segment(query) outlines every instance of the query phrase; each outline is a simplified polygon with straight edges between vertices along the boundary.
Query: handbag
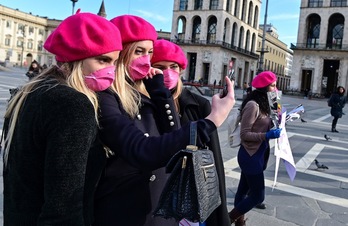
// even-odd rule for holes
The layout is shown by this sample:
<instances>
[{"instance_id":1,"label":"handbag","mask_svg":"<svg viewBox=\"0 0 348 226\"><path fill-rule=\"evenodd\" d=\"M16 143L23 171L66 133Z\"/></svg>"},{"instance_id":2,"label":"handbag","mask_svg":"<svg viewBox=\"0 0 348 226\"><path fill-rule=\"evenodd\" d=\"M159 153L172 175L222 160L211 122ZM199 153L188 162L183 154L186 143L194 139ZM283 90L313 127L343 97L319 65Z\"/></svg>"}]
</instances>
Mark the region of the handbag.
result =
<instances>
[{"instance_id":1,"label":"handbag","mask_svg":"<svg viewBox=\"0 0 348 226\"><path fill-rule=\"evenodd\" d=\"M168 163L166 167L166 172L171 173L162 192L157 206L153 214L155 216L160 216L166 218L173 218L179 221L185 218L186 219L193 222L204 222L209 216L221 203L218 178L214 160L213 151L206 149L200 149L196 146L197 130L197 122L192 122L190 126L190 144L184 149L175 154Z\"/></svg>"}]
</instances>

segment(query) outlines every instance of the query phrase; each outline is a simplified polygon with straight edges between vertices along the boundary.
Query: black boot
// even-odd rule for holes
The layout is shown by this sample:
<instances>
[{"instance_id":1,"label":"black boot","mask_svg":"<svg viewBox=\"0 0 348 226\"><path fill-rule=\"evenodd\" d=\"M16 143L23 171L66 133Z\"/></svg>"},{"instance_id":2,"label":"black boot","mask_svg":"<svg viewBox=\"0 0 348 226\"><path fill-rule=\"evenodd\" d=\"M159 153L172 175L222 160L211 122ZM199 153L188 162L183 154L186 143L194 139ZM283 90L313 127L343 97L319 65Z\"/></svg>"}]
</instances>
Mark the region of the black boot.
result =
<instances>
[{"instance_id":1,"label":"black boot","mask_svg":"<svg viewBox=\"0 0 348 226\"><path fill-rule=\"evenodd\" d=\"M246 226L246 220L244 219L244 215L241 215L235 222L235 226Z\"/></svg>"},{"instance_id":2,"label":"black boot","mask_svg":"<svg viewBox=\"0 0 348 226\"><path fill-rule=\"evenodd\" d=\"M228 213L229 215L230 221L231 219L231 224L234 223L236 223L239 218L243 216L243 222L244 220L244 215L240 213L237 209L234 208L233 210Z\"/></svg>"},{"instance_id":3,"label":"black boot","mask_svg":"<svg viewBox=\"0 0 348 226\"><path fill-rule=\"evenodd\" d=\"M338 133L340 132L335 129L337 128L332 128L331 132L335 132Z\"/></svg>"}]
</instances>

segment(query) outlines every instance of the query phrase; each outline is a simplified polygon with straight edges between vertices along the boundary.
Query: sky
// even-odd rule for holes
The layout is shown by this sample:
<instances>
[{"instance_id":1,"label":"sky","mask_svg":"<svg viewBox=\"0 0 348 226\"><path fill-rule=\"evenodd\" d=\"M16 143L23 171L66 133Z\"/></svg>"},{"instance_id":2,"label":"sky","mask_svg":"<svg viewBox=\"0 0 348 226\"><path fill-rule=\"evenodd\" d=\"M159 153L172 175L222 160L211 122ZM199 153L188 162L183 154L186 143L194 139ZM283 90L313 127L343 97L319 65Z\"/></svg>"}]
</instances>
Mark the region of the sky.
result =
<instances>
[{"instance_id":1,"label":"sky","mask_svg":"<svg viewBox=\"0 0 348 226\"><path fill-rule=\"evenodd\" d=\"M173 1L163 0L104 0L107 15L107 19L111 19L116 16L126 14L136 15L142 17L155 26L156 30L171 31L173 3ZM267 24L271 23L277 30L279 35L279 39L290 47L290 43L296 43L299 17L300 5L301 0L268 0L268 9ZM49 18L62 20L71 15L72 13L72 0L37 0L33 1L23 0L0 0L1 5L27 13L31 12L33 15L46 16ZM75 12L79 7L82 12L91 12L98 13L102 0L78 0L75 4ZM266 0L262 0L261 10L260 14L259 23L263 25L264 21Z\"/></svg>"}]
</instances>

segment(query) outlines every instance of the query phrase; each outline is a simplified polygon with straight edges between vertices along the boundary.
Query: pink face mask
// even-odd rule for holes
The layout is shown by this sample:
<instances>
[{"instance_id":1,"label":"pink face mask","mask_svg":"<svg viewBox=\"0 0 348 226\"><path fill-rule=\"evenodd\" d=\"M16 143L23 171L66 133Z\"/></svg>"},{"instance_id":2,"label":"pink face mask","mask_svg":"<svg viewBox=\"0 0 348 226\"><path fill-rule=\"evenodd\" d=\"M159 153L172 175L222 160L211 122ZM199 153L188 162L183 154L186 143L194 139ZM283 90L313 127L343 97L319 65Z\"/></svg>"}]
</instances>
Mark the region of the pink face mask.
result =
<instances>
[{"instance_id":1,"label":"pink face mask","mask_svg":"<svg viewBox=\"0 0 348 226\"><path fill-rule=\"evenodd\" d=\"M165 69L164 71L163 69L164 80L164 84L166 88L171 89L175 88L177 86L179 77L179 73L177 71L170 69Z\"/></svg>"},{"instance_id":2,"label":"pink face mask","mask_svg":"<svg viewBox=\"0 0 348 226\"><path fill-rule=\"evenodd\" d=\"M144 79L146 77L150 70L151 66L150 59L150 55L144 55L133 60L130 65L129 68L131 78L135 81Z\"/></svg>"},{"instance_id":3,"label":"pink face mask","mask_svg":"<svg viewBox=\"0 0 348 226\"><path fill-rule=\"evenodd\" d=\"M88 88L94 91L101 91L105 90L111 85L115 78L115 66L111 66L96 71L86 76L85 77L85 82Z\"/></svg>"}]
</instances>

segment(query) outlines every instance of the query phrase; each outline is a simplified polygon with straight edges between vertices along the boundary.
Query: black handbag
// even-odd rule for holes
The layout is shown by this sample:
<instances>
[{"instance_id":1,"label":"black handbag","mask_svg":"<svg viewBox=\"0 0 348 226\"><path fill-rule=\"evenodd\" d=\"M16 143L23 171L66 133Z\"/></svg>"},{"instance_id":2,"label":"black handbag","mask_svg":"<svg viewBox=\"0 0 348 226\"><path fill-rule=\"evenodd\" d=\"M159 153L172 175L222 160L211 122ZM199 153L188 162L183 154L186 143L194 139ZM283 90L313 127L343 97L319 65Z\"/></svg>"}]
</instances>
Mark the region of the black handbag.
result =
<instances>
[{"instance_id":1,"label":"black handbag","mask_svg":"<svg viewBox=\"0 0 348 226\"><path fill-rule=\"evenodd\" d=\"M206 149L200 149L195 145L197 134L197 126L196 122L191 123L190 136L190 141L191 145L188 145L185 150L180 151L172 157L166 167L166 172L171 173L162 192L159 202L154 212L154 216L160 216L166 218L173 218L179 221L184 218L193 222L204 222L209 216L221 203L218 178L214 160L213 151Z\"/></svg>"}]
</instances>

